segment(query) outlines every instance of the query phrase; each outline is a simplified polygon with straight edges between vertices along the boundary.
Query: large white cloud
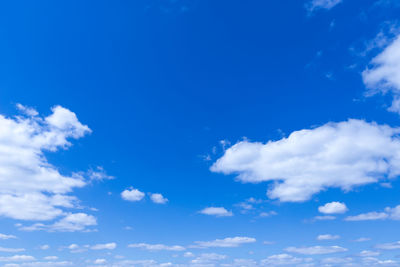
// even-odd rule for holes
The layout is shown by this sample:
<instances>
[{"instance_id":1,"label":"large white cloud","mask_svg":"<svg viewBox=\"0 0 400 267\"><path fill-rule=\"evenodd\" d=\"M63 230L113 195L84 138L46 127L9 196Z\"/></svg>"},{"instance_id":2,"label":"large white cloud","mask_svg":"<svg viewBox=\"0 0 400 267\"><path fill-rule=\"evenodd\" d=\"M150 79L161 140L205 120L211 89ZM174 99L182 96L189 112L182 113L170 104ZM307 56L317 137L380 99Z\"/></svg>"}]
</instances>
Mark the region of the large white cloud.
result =
<instances>
[{"instance_id":1,"label":"large white cloud","mask_svg":"<svg viewBox=\"0 0 400 267\"><path fill-rule=\"evenodd\" d=\"M365 84L371 91L371 93L375 93L380 92L385 93L390 90L393 93L394 97L392 105L389 109L389 111L400 113L400 34L378 55L372 59L371 63L371 67L366 69L362 74L363 80Z\"/></svg>"},{"instance_id":2,"label":"large white cloud","mask_svg":"<svg viewBox=\"0 0 400 267\"><path fill-rule=\"evenodd\" d=\"M400 173L400 141L399 137L400 129L354 119L337 123L328 123L320 127L292 132L289 137L276 141L270 141L266 143L242 141L227 149L224 155L212 165L211 171L227 174L236 174L239 181L250 183L258 183L268 181L273 182L267 194L270 198L284 201L299 202L309 200L312 195L329 188L340 188L347 191L359 186L376 182L380 180L397 177Z\"/></svg>"},{"instance_id":3,"label":"large white cloud","mask_svg":"<svg viewBox=\"0 0 400 267\"><path fill-rule=\"evenodd\" d=\"M48 162L44 154L47 150L54 152L60 149L65 149L71 146L70 139L77 139L92 131L87 126L80 123L75 114L69 110L60 106L53 107L50 115L44 118L39 116L37 111L18 104L18 108L26 115L12 117L0 116L0 216L21 220L45 221L54 219L60 216L69 216L64 209L76 207L76 198L67 194L76 188L85 186L86 182L81 174L64 175L59 172L57 168Z\"/></svg>"}]
</instances>

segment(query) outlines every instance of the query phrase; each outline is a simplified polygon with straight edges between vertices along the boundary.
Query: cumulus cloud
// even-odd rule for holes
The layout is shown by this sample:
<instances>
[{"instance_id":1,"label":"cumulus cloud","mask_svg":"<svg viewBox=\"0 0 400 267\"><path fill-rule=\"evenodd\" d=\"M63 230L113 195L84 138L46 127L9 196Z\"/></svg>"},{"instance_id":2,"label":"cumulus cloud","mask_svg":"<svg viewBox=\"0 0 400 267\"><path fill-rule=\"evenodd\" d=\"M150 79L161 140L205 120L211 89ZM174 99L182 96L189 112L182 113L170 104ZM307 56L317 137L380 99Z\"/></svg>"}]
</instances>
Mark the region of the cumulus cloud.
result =
<instances>
[{"instance_id":1,"label":"cumulus cloud","mask_svg":"<svg viewBox=\"0 0 400 267\"><path fill-rule=\"evenodd\" d=\"M391 107L390 106L388 110L393 112L400 113L400 35L398 35L387 47L370 62L370 67L363 71L362 75L365 85L370 89L370 93L372 94L380 92L383 93L390 91L393 93L393 99Z\"/></svg>"},{"instance_id":2,"label":"cumulus cloud","mask_svg":"<svg viewBox=\"0 0 400 267\"><path fill-rule=\"evenodd\" d=\"M223 247L227 248L230 247L237 247L243 244L253 243L256 242L256 238L244 237L230 237L228 238L222 239L218 239L211 241L195 241L195 245L191 247L203 248L218 247Z\"/></svg>"},{"instance_id":3,"label":"cumulus cloud","mask_svg":"<svg viewBox=\"0 0 400 267\"><path fill-rule=\"evenodd\" d=\"M376 182L388 178L394 178L400 174L400 142L399 135L400 129L354 119L337 123L328 123L317 128L292 132L289 137L276 141L270 141L264 144L259 142L241 141L226 150L224 155L212 165L211 171L227 174L237 174L237 180L248 183L273 182L267 194L272 199L278 199L284 202L299 202L309 200L314 194L329 188L340 188L347 191L359 186Z\"/></svg>"},{"instance_id":4,"label":"cumulus cloud","mask_svg":"<svg viewBox=\"0 0 400 267\"><path fill-rule=\"evenodd\" d=\"M306 4L306 8L309 13L313 13L312 12L317 10L322 9L328 10L331 9L343 1L341 0L312 0Z\"/></svg>"},{"instance_id":5,"label":"cumulus cloud","mask_svg":"<svg viewBox=\"0 0 400 267\"><path fill-rule=\"evenodd\" d=\"M168 199L162 196L164 195L158 193L154 193L150 195L150 198L154 203L159 204L164 204L168 202Z\"/></svg>"},{"instance_id":6,"label":"cumulus cloud","mask_svg":"<svg viewBox=\"0 0 400 267\"><path fill-rule=\"evenodd\" d=\"M137 189L131 188L130 189L124 190L121 194L121 196L124 200L131 201L133 202L142 200L144 198L145 194Z\"/></svg>"},{"instance_id":7,"label":"cumulus cloud","mask_svg":"<svg viewBox=\"0 0 400 267\"><path fill-rule=\"evenodd\" d=\"M170 251L182 251L186 249L182 246L176 245L170 246L162 244L152 244L140 243L136 243L134 244L129 244L128 247L133 248L140 248L145 249L151 251L159 251L163 250Z\"/></svg>"},{"instance_id":8,"label":"cumulus cloud","mask_svg":"<svg viewBox=\"0 0 400 267\"><path fill-rule=\"evenodd\" d=\"M107 249L109 250L113 250L117 247L116 243L112 242L113 243L100 244L98 244L91 246L92 251L93 250L103 250Z\"/></svg>"},{"instance_id":9,"label":"cumulus cloud","mask_svg":"<svg viewBox=\"0 0 400 267\"><path fill-rule=\"evenodd\" d=\"M76 114L65 108L58 106L52 107L52 113L46 117L40 117L36 110L18 104L17 107L24 115L11 118L0 115L0 169L0 216L21 220L45 221L54 219L61 216L68 216L64 209L76 207L77 198L68 194L75 188L84 187L86 183L83 176L79 174L65 175L61 174L56 167L48 162L44 153L48 151L55 152L61 149L67 149L71 144L70 139L77 139L92 131L78 120Z\"/></svg>"},{"instance_id":10,"label":"cumulus cloud","mask_svg":"<svg viewBox=\"0 0 400 267\"><path fill-rule=\"evenodd\" d=\"M340 236L339 235L323 234L324 235L319 235L317 236L317 240L323 241L326 240L336 240L340 238Z\"/></svg>"},{"instance_id":11,"label":"cumulus cloud","mask_svg":"<svg viewBox=\"0 0 400 267\"><path fill-rule=\"evenodd\" d=\"M289 265L294 266L298 264L304 263L308 263L313 261L313 259L309 258L305 258L305 259L292 256L293 255L285 254L276 254L278 255L273 255L261 261L261 266L270 266L285 265Z\"/></svg>"},{"instance_id":12,"label":"cumulus cloud","mask_svg":"<svg viewBox=\"0 0 400 267\"><path fill-rule=\"evenodd\" d=\"M361 221L382 220L387 220L385 219L394 220L400 220L400 205L397 206L393 208L388 207L383 210L385 211L379 212L374 211L372 212L364 213L357 215L353 216L349 216L344 219L347 221Z\"/></svg>"},{"instance_id":13,"label":"cumulus cloud","mask_svg":"<svg viewBox=\"0 0 400 267\"><path fill-rule=\"evenodd\" d=\"M233 216L233 214L232 212L227 210L223 207L207 207L199 212L199 213L207 215L210 215L218 217L229 217Z\"/></svg>"},{"instance_id":14,"label":"cumulus cloud","mask_svg":"<svg viewBox=\"0 0 400 267\"><path fill-rule=\"evenodd\" d=\"M348 210L347 206L343 203L337 202L331 202L319 207L318 210L320 212L326 214L341 214L347 212Z\"/></svg>"},{"instance_id":15,"label":"cumulus cloud","mask_svg":"<svg viewBox=\"0 0 400 267\"><path fill-rule=\"evenodd\" d=\"M343 252L347 251L347 249L339 246L314 246L310 247L289 247L285 249L288 252L301 254L310 255L329 254L334 253Z\"/></svg>"}]
</instances>

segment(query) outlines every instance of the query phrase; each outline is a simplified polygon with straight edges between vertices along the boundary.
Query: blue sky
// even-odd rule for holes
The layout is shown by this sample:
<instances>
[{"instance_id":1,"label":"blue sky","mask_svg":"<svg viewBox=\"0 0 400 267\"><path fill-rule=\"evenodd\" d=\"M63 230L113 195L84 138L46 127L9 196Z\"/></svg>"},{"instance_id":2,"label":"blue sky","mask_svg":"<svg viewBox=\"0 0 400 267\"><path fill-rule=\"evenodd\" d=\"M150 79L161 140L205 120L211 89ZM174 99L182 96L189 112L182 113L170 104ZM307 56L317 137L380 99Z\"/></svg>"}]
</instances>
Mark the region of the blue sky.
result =
<instances>
[{"instance_id":1,"label":"blue sky","mask_svg":"<svg viewBox=\"0 0 400 267\"><path fill-rule=\"evenodd\" d=\"M311 266L400 266L400 238L396 235L400 219L400 204L398 195L400 168L400 2L396 0L207 1L189 0L74 1L1 1L0 9L0 265L10 267L37 266L72 266L143 267L182 266L196 267Z\"/></svg>"}]
</instances>

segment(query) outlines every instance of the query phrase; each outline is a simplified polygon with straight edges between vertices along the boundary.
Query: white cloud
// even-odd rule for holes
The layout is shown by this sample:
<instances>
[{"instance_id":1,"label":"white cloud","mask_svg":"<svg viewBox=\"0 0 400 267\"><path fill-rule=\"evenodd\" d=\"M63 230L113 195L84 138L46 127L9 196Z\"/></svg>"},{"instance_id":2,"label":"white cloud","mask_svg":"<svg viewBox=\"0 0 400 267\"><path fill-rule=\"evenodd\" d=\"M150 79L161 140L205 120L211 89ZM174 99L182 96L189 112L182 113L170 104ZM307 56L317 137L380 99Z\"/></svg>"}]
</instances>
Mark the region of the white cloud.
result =
<instances>
[{"instance_id":1,"label":"white cloud","mask_svg":"<svg viewBox=\"0 0 400 267\"><path fill-rule=\"evenodd\" d=\"M343 1L341 0L312 0L306 4L306 8L308 11L310 13L316 10L321 9L326 9L328 10L334 7Z\"/></svg>"},{"instance_id":2,"label":"white cloud","mask_svg":"<svg viewBox=\"0 0 400 267\"><path fill-rule=\"evenodd\" d=\"M278 255L273 255L261 261L261 266L268 266L285 265L289 265L293 266L301 263L308 262L312 262L312 259L310 258L306 258L306 259L295 257L291 255L287 254L276 254Z\"/></svg>"},{"instance_id":3,"label":"white cloud","mask_svg":"<svg viewBox=\"0 0 400 267\"><path fill-rule=\"evenodd\" d=\"M94 264L104 264L108 261L105 259L96 259L94 262Z\"/></svg>"},{"instance_id":4,"label":"white cloud","mask_svg":"<svg viewBox=\"0 0 400 267\"><path fill-rule=\"evenodd\" d=\"M13 253L25 251L25 249L23 248L10 248L0 247L0 252L9 252Z\"/></svg>"},{"instance_id":5,"label":"white cloud","mask_svg":"<svg viewBox=\"0 0 400 267\"><path fill-rule=\"evenodd\" d=\"M17 103L16 106L18 110L28 116L34 117L35 116L36 116L40 114L33 108L25 106L19 103Z\"/></svg>"},{"instance_id":6,"label":"white cloud","mask_svg":"<svg viewBox=\"0 0 400 267\"><path fill-rule=\"evenodd\" d=\"M325 214L341 214L347 212L348 210L347 206L343 203L337 202L330 202L318 208L318 211Z\"/></svg>"},{"instance_id":7,"label":"white cloud","mask_svg":"<svg viewBox=\"0 0 400 267\"><path fill-rule=\"evenodd\" d=\"M372 59L371 63L372 67L364 70L362 74L363 80L366 86L372 91L369 92L373 94L378 92L385 93L389 91L393 93L394 97L392 105L388 110L393 112L400 113L400 34L378 55Z\"/></svg>"},{"instance_id":8,"label":"white cloud","mask_svg":"<svg viewBox=\"0 0 400 267\"><path fill-rule=\"evenodd\" d=\"M289 247L285 249L288 252L303 254L308 255L330 254L333 253L343 252L347 251L347 249L339 246L315 246L311 247Z\"/></svg>"},{"instance_id":9,"label":"white cloud","mask_svg":"<svg viewBox=\"0 0 400 267\"><path fill-rule=\"evenodd\" d=\"M98 244L91 246L92 251L93 250L106 250L104 249L110 250L114 250L117 246L117 244L113 242L111 243L102 244Z\"/></svg>"},{"instance_id":10,"label":"white cloud","mask_svg":"<svg viewBox=\"0 0 400 267\"><path fill-rule=\"evenodd\" d=\"M125 200L130 201L139 201L143 199L145 195L144 193L136 189L132 188L130 189L125 190L121 193L121 197Z\"/></svg>"},{"instance_id":11,"label":"white cloud","mask_svg":"<svg viewBox=\"0 0 400 267\"><path fill-rule=\"evenodd\" d=\"M376 211L361 214L353 216L349 216L344 219L347 221L358 221L379 220L387 220L385 219L394 220L400 220L400 205L397 206L393 208L388 207L382 212L374 212Z\"/></svg>"},{"instance_id":12,"label":"white cloud","mask_svg":"<svg viewBox=\"0 0 400 267\"><path fill-rule=\"evenodd\" d=\"M370 239L372 238L361 237L353 241L356 242L364 242L372 240Z\"/></svg>"},{"instance_id":13,"label":"white cloud","mask_svg":"<svg viewBox=\"0 0 400 267\"><path fill-rule=\"evenodd\" d=\"M315 216L314 219L317 220L325 221L330 220L334 220L337 218L334 216L326 215L324 216Z\"/></svg>"},{"instance_id":14,"label":"white cloud","mask_svg":"<svg viewBox=\"0 0 400 267\"><path fill-rule=\"evenodd\" d=\"M84 187L86 183L83 176L79 174L65 175L60 173L57 168L48 162L44 153L48 151L55 152L60 149L66 149L72 145L69 140L80 138L91 131L87 126L80 123L74 113L67 109L60 106L53 107L50 115L44 118L39 116L35 110L18 104L17 106L25 115L10 118L0 115L0 169L0 216L21 220L45 221L54 219L61 216L66 216L65 208L76 208L77 197L67 195L75 188Z\"/></svg>"},{"instance_id":15,"label":"white cloud","mask_svg":"<svg viewBox=\"0 0 400 267\"><path fill-rule=\"evenodd\" d=\"M400 249L400 241L396 241L398 242L389 243L385 243L376 245L375 247L379 249L386 250L395 250Z\"/></svg>"},{"instance_id":16,"label":"white cloud","mask_svg":"<svg viewBox=\"0 0 400 267\"><path fill-rule=\"evenodd\" d=\"M164 204L168 202L168 199L162 196L164 195L158 193L154 193L150 195L151 200L155 203L160 204Z\"/></svg>"},{"instance_id":17,"label":"white cloud","mask_svg":"<svg viewBox=\"0 0 400 267\"><path fill-rule=\"evenodd\" d=\"M141 243L137 243L135 244L129 244L128 247L133 248L142 248L151 251L159 251L163 250L170 251L181 251L185 250L185 248L181 246L177 245L172 246L168 246L163 244L151 244Z\"/></svg>"},{"instance_id":18,"label":"white cloud","mask_svg":"<svg viewBox=\"0 0 400 267\"><path fill-rule=\"evenodd\" d=\"M16 236L12 235L2 234L0 232L0 239L4 240L11 239L16 239Z\"/></svg>"},{"instance_id":19,"label":"white cloud","mask_svg":"<svg viewBox=\"0 0 400 267\"><path fill-rule=\"evenodd\" d=\"M51 232L57 231L64 232L85 231L89 231L86 227L97 225L97 221L94 216L83 213L67 213L64 217L57 221L52 224L47 225L42 223L37 223L30 226L23 226L19 227L19 230L26 231L34 231L45 230Z\"/></svg>"},{"instance_id":20,"label":"white cloud","mask_svg":"<svg viewBox=\"0 0 400 267\"><path fill-rule=\"evenodd\" d=\"M243 244L253 243L256 242L256 238L244 237L230 237L232 238L218 239L211 241L195 241L196 246L192 246L195 247L199 248L220 247L226 247L224 248L233 247L237 247Z\"/></svg>"},{"instance_id":21,"label":"white cloud","mask_svg":"<svg viewBox=\"0 0 400 267\"><path fill-rule=\"evenodd\" d=\"M51 247L47 244L43 245L42 244L39 248L42 250L46 250L50 248Z\"/></svg>"},{"instance_id":22,"label":"white cloud","mask_svg":"<svg viewBox=\"0 0 400 267\"><path fill-rule=\"evenodd\" d=\"M381 252L375 251L364 250L360 252L359 255L359 256L364 257L373 257L378 256L381 254L379 253Z\"/></svg>"},{"instance_id":23,"label":"white cloud","mask_svg":"<svg viewBox=\"0 0 400 267\"><path fill-rule=\"evenodd\" d=\"M56 256L45 256L44 259L48 261L58 260L58 257Z\"/></svg>"},{"instance_id":24,"label":"white cloud","mask_svg":"<svg viewBox=\"0 0 400 267\"><path fill-rule=\"evenodd\" d=\"M338 123L329 123L317 128L293 132L288 138L284 138L278 141L270 141L265 144L256 142L242 141L227 149L224 155L212 165L211 171L227 174L237 174L237 179L242 182L257 183L267 181L272 181L271 187L268 191L268 196L273 199L278 199L282 201L300 202L310 199L312 195L332 187L348 191L358 186L377 182L385 177L394 178L400 174L400 140L398 136L400 129L374 123L370 123L360 120L350 119L350 120Z\"/></svg>"},{"instance_id":25,"label":"white cloud","mask_svg":"<svg viewBox=\"0 0 400 267\"><path fill-rule=\"evenodd\" d=\"M87 176L90 178L88 179L101 181L104 180L110 180L116 178L107 174L103 167L99 166L97 166L96 169L90 169L87 174Z\"/></svg>"},{"instance_id":26,"label":"white cloud","mask_svg":"<svg viewBox=\"0 0 400 267\"><path fill-rule=\"evenodd\" d=\"M323 234L324 235L319 235L317 236L317 240L323 241L326 240L336 240L340 238L340 236L339 235Z\"/></svg>"},{"instance_id":27,"label":"white cloud","mask_svg":"<svg viewBox=\"0 0 400 267\"><path fill-rule=\"evenodd\" d=\"M259 217L268 217L277 215L277 212L273 211L268 211L270 212L261 212L259 215Z\"/></svg>"},{"instance_id":28,"label":"white cloud","mask_svg":"<svg viewBox=\"0 0 400 267\"><path fill-rule=\"evenodd\" d=\"M214 262L220 261L226 259L227 257L228 256L214 253L203 253L198 257L192 260L191 263L194 264L199 265L208 264Z\"/></svg>"},{"instance_id":29,"label":"white cloud","mask_svg":"<svg viewBox=\"0 0 400 267\"><path fill-rule=\"evenodd\" d=\"M233 216L233 214L232 212L227 210L223 207L207 207L199 212L199 213L207 215L210 215L218 217L228 217Z\"/></svg>"},{"instance_id":30,"label":"white cloud","mask_svg":"<svg viewBox=\"0 0 400 267\"><path fill-rule=\"evenodd\" d=\"M33 261L36 259L32 256L28 255L13 255L15 256L4 257L0 257L0 262L9 262L26 261Z\"/></svg>"}]
</instances>

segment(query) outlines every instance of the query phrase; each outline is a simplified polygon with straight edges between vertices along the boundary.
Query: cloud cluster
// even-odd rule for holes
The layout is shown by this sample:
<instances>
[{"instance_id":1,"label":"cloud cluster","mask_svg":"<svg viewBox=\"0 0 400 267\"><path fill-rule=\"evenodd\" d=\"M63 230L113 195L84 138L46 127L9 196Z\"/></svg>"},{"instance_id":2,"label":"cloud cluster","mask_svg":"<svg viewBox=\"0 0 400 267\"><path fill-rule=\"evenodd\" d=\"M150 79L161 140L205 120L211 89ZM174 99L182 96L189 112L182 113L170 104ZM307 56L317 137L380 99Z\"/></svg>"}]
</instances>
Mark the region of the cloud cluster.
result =
<instances>
[{"instance_id":1,"label":"cloud cluster","mask_svg":"<svg viewBox=\"0 0 400 267\"><path fill-rule=\"evenodd\" d=\"M239 181L250 183L258 183L268 181L273 182L267 194L272 199L278 199L284 202L299 202L309 200L312 195L329 188L340 188L344 191L348 191L356 187L388 178L394 178L400 174L400 141L399 137L400 129L361 120L351 119L347 121L336 123L328 123L320 127L292 132L289 137L276 141L270 141L264 144L259 142L241 141L226 150L224 155L211 166L211 171L227 174L236 174Z\"/></svg>"},{"instance_id":2,"label":"cloud cluster","mask_svg":"<svg viewBox=\"0 0 400 267\"><path fill-rule=\"evenodd\" d=\"M362 75L365 85L370 89L370 93L372 94L380 92L381 93L385 93L389 91L393 93L393 100L391 105L388 110L393 112L400 113L400 35L398 35L380 54L373 58L370 64L372 66L363 71Z\"/></svg>"},{"instance_id":3,"label":"cloud cluster","mask_svg":"<svg viewBox=\"0 0 400 267\"><path fill-rule=\"evenodd\" d=\"M128 247L133 248L140 248L145 249L151 251L159 251L163 250L170 251L181 251L185 250L185 248L181 246L177 245L169 246L162 244L152 244L140 243L136 243L134 244L129 244Z\"/></svg>"},{"instance_id":4,"label":"cloud cluster","mask_svg":"<svg viewBox=\"0 0 400 267\"><path fill-rule=\"evenodd\" d=\"M226 248L233 247L237 247L243 244L253 243L256 242L256 238L244 237L231 237L223 239L218 239L211 241L195 241L195 246L192 247L195 247L200 248L221 247Z\"/></svg>"},{"instance_id":5,"label":"cloud cluster","mask_svg":"<svg viewBox=\"0 0 400 267\"><path fill-rule=\"evenodd\" d=\"M300 254L311 255L330 254L332 253L345 252L347 251L347 249L339 246L314 246L312 247L289 247L285 249L288 252L296 253Z\"/></svg>"},{"instance_id":6,"label":"cloud cluster","mask_svg":"<svg viewBox=\"0 0 400 267\"><path fill-rule=\"evenodd\" d=\"M139 190L132 187L131 188L124 190L121 194L122 199L133 202L141 201L145 196L145 193ZM168 201L169 200L162 195L163 194L157 193L150 193L150 199L153 203L160 204L166 204Z\"/></svg>"},{"instance_id":7,"label":"cloud cluster","mask_svg":"<svg viewBox=\"0 0 400 267\"><path fill-rule=\"evenodd\" d=\"M75 188L84 187L86 183L82 175L78 174L66 175L60 173L57 168L48 162L44 153L48 151L55 152L61 149L66 149L71 146L70 139L78 139L91 132L88 126L81 124L75 114L69 110L60 106L53 107L51 115L41 118L36 110L17 104L18 109L25 114L11 118L0 115L0 170L0 216L21 220L45 221L64 216L60 221L55 223L52 228L56 230L70 223L74 224L73 219L82 215L69 213L64 210L76 207L77 198L68 194ZM82 230L80 226L75 229Z\"/></svg>"}]
</instances>

